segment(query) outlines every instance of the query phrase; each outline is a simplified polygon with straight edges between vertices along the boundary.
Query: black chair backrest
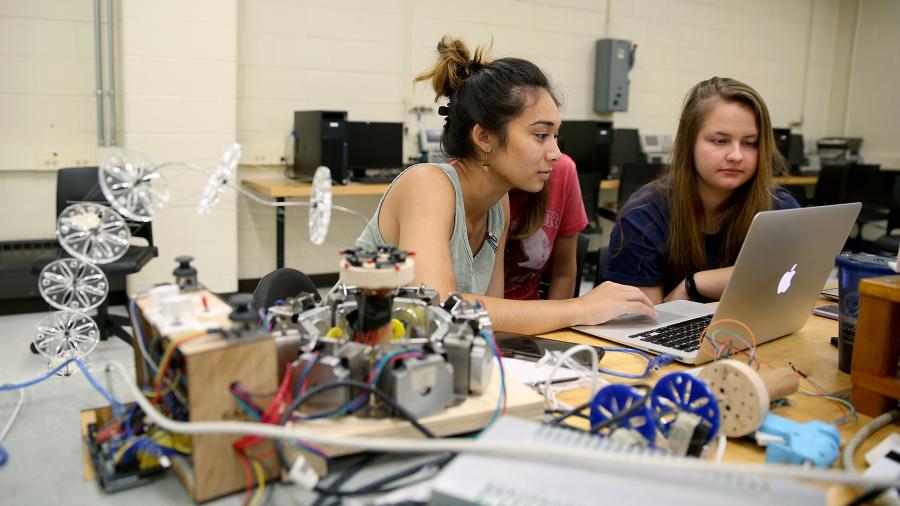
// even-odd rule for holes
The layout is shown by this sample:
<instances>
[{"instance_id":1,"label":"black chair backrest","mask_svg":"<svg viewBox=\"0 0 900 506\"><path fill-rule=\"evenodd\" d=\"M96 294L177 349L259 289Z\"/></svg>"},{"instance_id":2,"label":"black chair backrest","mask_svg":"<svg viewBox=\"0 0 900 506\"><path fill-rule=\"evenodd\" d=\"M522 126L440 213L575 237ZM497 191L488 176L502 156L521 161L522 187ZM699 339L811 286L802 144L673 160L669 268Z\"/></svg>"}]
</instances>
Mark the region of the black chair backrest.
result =
<instances>
[{"instance_id":1,"label":"black chair backrest","mask_svg":"<svg viewBox=\"0 0 900 506\"><path fill-rule=\"evenodd\" d=\"M879 165L851 165L848 174L847 192L848 190L847 201L852 202L858 201L862 202L864 211L869 212L886 211L891 205L893 186L898 171L881 171Z\"/></svg>"},{"instance_id":2,"label":"black chair backrest","mask_svg":"<svg viewBox=\"0 0 900 506\"><path fill-rule=\"evenodd\" d=\"M576 257L576 275L574 292L573 297L578 297L580 293L580 289L584 267L584 263L590 241L590 237L587 235L579 232L577 236Z\"/></svg>"},{"instance_id":3,"label":"black chair backrest","mask_svg":"<svg viewBox=\"0 0 900 506\"><path fill-rule=\"evenodd\" d=\"M623 208L632 194L658 177L665 169L665 165L660 163L640 163L630 164L623 165L620 176L617 201L619 211Z\"/></svg>"},{"instance_id":4,"label":"black chair backrest","mask_svg":"<svg viewBox=\"0 0 900 506\"><path fill-rule=\"evenodd\" d=\"M76 167L59 169L57 176L57 187L56 194L57 216L68 206L78 202L95 202L109 205L100 188L98 174L98 167ZM153 246L152 227L150 222L139 222L126 219L133 237L138 237L146 239L149 246Z\"/></svg>"},{"instance_id":5,"label":"black chair backrest","mask_svg":"<svg viewBox=\"0 0 900 506\"><path fill-rule=\"evenodd\" d=\"M600 173L583 173L579 172L577 175L583 202L588 219L590 223L596 223L598 218L598 207L600 184L604 176Z\"/></svg>"},{"instance_id":6,"label":"black chair backrest","mask_svg":"<svg viewBox=\"0 0 900 506\"><path fill-rule=\"evenodd\" d=\"M823 164L816 183L813 204L817 206L842 203L847 202L847 178L849 170L848 166L844 164Z\"/></svg>"},{"instance_id":7,"label":"black chair backrest","mask_svg":"<svg viewBox=\"0 0 900 506\"><path fill-rule=\"evenodd\" d=\"M252 304L255 310L272 306L276 301L297 296L304 292L311 293L318 298L318 292L315 285L308 276L298 270L290 268L280 268L268 274L261 279L253 293Z\"/></svg>"},{"instance_id":8,"label":"black chair backrest","mask_svg":"<svg viewBox=\"0 0 900 506\"><path fill-rule=\"evenodd\" d=\"M894 230L900 228L900 177L895 177L894 180L892 195L887 222L887 233L889 234ZM896 176L900 176L900 171L894 171Z\"/></svg>"}]
</instances>

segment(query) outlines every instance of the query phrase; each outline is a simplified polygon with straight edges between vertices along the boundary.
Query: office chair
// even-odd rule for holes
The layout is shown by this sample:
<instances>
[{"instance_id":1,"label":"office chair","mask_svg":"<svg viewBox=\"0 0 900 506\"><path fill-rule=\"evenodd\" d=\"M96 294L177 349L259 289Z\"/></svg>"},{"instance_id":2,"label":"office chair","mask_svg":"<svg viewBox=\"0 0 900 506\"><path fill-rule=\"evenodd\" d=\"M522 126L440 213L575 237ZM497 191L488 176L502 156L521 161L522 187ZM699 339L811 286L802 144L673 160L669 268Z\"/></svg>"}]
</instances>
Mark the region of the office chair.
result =
<instances>
[{"instance_id":1,"label":"office chair","mask_svg":"<svg viewBox=\"0 0 900 506\"><path fill-rule=\"evenodd\" d=\"M576 260L576 276L573 297L576 298L580 295L580 288L585 261L590 241L590 237L584 233L577 233ZM538 295L540 299L547 299L549 290L550 280L550 272L548 267L544 272L538 286Z\"/></svg>"},{"instance_id":2,"label":"office chair","mask_svg":"<svg viewBox=\"0 0 900 506\"><path fill-rule=\"evenodd\" d=\"M313 294L317 301L320 300L316 286L307 275L297 270L290 268L280 268L267 274L261 279L253 293L252 300L252 308L257 311L274 305L277 301L296 296L304 292Z\"/></svg>"},{"instance_id":3,"label":"office chair","mask_svg":"<svg viewBox=\"0 0 900 506\"><path fill-rule=\"evenodd\" d=\"M812 205L817 206L842 203L847 202L847 179L849 168L846 164L823 164L816 183L812 201Z\"/></svg>"},{"instance_id":4,"label":"office chair","mask_svg":"<svg viewBox=\"0 0 900 506\"><path fill-rule=\"evenodd\" d=\"M618 211L624 208L629 199L636 191L657 178L665 171L666 166L661 163L630 163L623 166L620 174L617 198L617 207L615 210L607 208L599 208L597 211L600 216L614 222L618 215Z\"/></svg>"},{"instance_id":5,"label":"office chair","mask_svg":"<svg viewBox=\"0 0 900 506\"><path fill-rule=\"evenodd\" d=\"M898 172L894 171L881 171L879 165L859 165L850 165L848 173L847 192L847 202L854 202L858 201L862 203L862 208L857 219L857 232L854 237L859 244L860 249L868 249L872 245L862 238L863 228L870 223L887 219L891 202L894 181Z\"/></svg>"},{"instance_id":6,"label":"office chair","mask_svg":"<svg viewBox=\"0 0 900 506\"><path fill-rule=\"evenodd\" d=\"M891 256L896 255L900 246L900 177L895 177L893 184L889 213L887 219L887 229L885 234L874 241L873 246L874 252Z\"/></svg>"},{"instance_id":7,"label":"office chair","mask_svg":"<svg viewBox=\"0 0 900 506\"><path fill-rule=\"evenodd\" d=\"M125 277L129 274L137 273L153 258L158 256L158 250L153 243L151 222L136 222L126 219L133 237L140 238L147 242L145 246L131 245L123 256L114 262L96 265L107 275L110 293L105 301L96 309L97 313L94 319L98 326L101 340L107 340L111 333L130 344L131 336L125 327L130 327L131 323L128 317L109 314L108 309L109 296L113 290L125 290ZM69 205L79 202L95 202L107 204L98 184L98 167L61 168L57 175L56 207L57 217ZM57 259L71 256L58 246L53 254L37 258L31 266L31 272L36 276L49 264Z\"/></svg>"}]
</instances>

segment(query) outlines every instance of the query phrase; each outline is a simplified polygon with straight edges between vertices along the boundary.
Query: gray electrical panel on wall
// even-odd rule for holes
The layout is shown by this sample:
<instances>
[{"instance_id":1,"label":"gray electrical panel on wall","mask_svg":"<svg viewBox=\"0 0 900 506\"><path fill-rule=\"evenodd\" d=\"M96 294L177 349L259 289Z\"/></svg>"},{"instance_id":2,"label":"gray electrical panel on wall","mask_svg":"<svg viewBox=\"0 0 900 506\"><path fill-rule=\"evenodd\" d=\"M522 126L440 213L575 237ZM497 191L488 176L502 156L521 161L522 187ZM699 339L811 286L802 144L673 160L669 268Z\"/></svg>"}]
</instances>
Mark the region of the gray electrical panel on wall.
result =
<instances>
[{"instance_id":1,"label":"gray electrical panel on wall","mask_svg":"<svg viewBox=\"0 0 900 506\"><path fill-rule=\"evenodd\" d=\"M629 85L628 73L634 63L634 51L631 41L614 39L599 39L596 44L596 59L595 82L594 109L596 113L604 113L618 111L627 111L628 107Z\"/></svg>"}]
</instances>

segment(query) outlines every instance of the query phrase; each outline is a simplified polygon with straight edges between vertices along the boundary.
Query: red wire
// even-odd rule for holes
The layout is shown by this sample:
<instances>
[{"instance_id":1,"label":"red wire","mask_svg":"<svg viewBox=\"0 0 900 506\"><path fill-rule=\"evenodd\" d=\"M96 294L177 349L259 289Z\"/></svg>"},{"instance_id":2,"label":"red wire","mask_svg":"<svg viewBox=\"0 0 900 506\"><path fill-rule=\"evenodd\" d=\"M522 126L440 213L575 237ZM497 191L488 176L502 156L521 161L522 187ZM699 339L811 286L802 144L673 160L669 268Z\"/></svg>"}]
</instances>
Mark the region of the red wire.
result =
<instances>
[{"instance_id":1,"label":"red wire","mask_svg":"<svg viewBox=\"0 0 900 506\"><path fill-rule=\"evenodd\" d=\"M248 505L253 491L254 480L253 477L253 471L246 455L241 451L235 448L235 450L244 468L246 478L247 482L244 494L242 500L242 506Z\"/></svg>"}]
</instances>

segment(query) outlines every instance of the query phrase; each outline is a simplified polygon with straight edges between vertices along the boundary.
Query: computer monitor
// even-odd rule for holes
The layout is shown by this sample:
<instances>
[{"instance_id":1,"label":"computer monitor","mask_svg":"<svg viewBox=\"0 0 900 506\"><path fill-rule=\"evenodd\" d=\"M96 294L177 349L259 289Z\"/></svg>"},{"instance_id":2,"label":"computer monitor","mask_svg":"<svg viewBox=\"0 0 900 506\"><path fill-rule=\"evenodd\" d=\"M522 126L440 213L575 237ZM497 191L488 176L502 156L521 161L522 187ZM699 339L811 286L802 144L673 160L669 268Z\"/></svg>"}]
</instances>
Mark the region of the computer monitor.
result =
<instances>
[{"instance_id":1,"label":"computer monitor","mask_svg":"<svg viewBox=\"0 0 900 506\"><path fill-rule=\"evenodd\" d=\"M803 137L798 134L792 134L790 128L773 128L773 132L775 139L777 148L779 152L789 165L788 169L792 173L797 175L800 171L800 167L805 165L804 155L803 151L804 147Z\"/></svg>"},{"instance_id":2,"label":"computer monitor","mask_svg":"<svg viewBox=\"0 0 900 506\"><path fill-rule=\"evenodd\" d=\"M367 169L399 169L403 167L403 124L391 122L347 122L348 168L353 171L354 176L364 176Z\"/></svg>"},{"instance_id":3,"label":"computer monitor","mask_svg":"<svg viewBox=\"0 0 900 506\"><path fill-rule=\"evenodd\" d=\"M586 120L563 120L560 127L558 141L560 150L570 156L576 164L578 173L600 174L601 179L606 177L609 172L609 158L612 133L612 122Z\"/></svg>"},{"instance_id":4,"label":"computer monitor","mask_svg":"<svg viewBox=\"0 0 900 506\"><path fill-rule=\"evenodd\" d=\"M625 164L633 164L646 163L646 158L641 148L640 135L638 129L626 129L618 128L613 131L611 152L610 159L610 165L613 174L618 174Z\"/></svg>"}]
</instances>

